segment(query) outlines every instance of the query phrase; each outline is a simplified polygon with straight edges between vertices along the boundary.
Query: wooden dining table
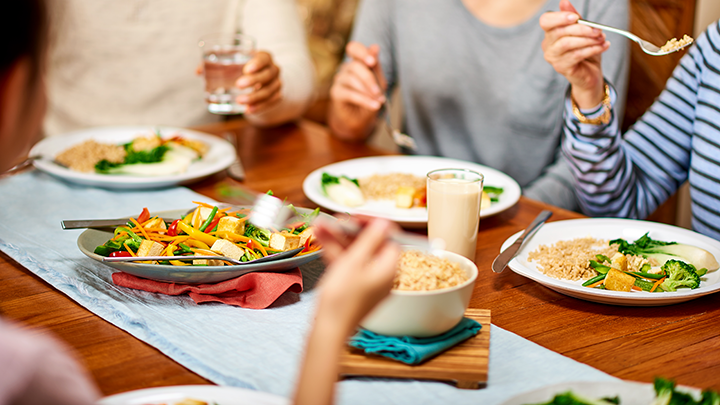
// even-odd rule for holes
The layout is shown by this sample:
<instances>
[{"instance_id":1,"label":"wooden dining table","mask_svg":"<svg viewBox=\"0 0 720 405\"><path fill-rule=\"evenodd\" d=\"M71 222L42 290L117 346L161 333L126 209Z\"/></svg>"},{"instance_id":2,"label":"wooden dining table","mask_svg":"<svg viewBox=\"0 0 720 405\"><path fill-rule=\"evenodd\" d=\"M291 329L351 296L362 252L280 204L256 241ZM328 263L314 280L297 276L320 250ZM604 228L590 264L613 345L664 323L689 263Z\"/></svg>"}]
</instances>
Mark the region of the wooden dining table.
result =
<instances>
[{"instance_id":1,"label":"wooden dining table","mask_svg":"<svg viewBox=\"0 0 720 405\"><path fill-rule=\"evenodd\" d=\"M541 210L552 210L551 221L581 218L580 214L521 197L517 204L503 212L481 220L475 260L480 271L469 307L492 310L492 323L544 347L622 379L651 383L656 375L674 379L680 384L720 391L720 294L709 295L679 304L656 307L629 307L593 303L560 294L509 270L496 275L490 267L505 239L525 228ZM158 386L212 383L183 367L157 350L85 309L3 253L0 253L0 315L43 333L53 334L72 348L105 395ZM302 191L302 181L313 170L338 161L387 153L362 143L344 143L333 138L326 127L310 121L269 129L254 128L241 118L195 128L205 132L220 135L229 133L236 136L239 155L246 171L246 180L240 184L221 172L188 187L218 201L237 203L243 190L262 192L269 190L298 206L315 207Z\"/></svg>"}]
</instances>

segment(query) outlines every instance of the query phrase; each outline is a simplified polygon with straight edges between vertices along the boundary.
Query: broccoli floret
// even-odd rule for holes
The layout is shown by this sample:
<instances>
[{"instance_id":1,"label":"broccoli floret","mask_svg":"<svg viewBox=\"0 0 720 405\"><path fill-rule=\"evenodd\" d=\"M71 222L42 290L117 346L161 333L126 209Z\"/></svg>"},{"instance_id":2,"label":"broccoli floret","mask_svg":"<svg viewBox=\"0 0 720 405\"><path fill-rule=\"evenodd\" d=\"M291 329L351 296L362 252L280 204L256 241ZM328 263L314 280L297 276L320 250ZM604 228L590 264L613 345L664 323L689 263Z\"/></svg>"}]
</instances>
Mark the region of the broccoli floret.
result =
<instances>
[{"instance_id":1,"label":"broccoli floret","mask_svg":"<svg viewBox=\"0 0 720 405\"><path fill-rule=\"evenodd\" d=\"M720 393L714 391L708 390L707 391L703 391L701 400L698 403L698 405L720 405Z\"/></svg>"},{"instance_id":2,"label":"broccoli floret","mask_svg":"<svg viewBox=\"0 0 720 405\"><path fill-rule=\"evenodd\" d=\"M617 405L619 402L619 398L608 398L592 399L581 396L571 391L569 391L564 393L558 394L551 400L547 402L537 405Z\"/></svg>"},{"instance_id":3,"label":"broccoli floret","mask_svg":"<svg viewBox=\"0 0 720 405\"><path fill-rule=\"evenodd\" d=\"M693 405L697 404L694 398L689 394L675 390L676 385L674 381L658 377L654 381L654 387L656 396L651 405Z\"/></svg>"},{"instance_id":4,"label":"broccoli floret","mask_svg":"<svg viewBox=\"0 0 720 405\"><path fill-rule=\"evenodd\" d=\"M686 287L692 289L698 288L701 282L700 277L697 273L694 266L685 262L677 260L668 260L661 268L667 275L667 277L659 287L666 291L676 291L677 288L682 287Z\"/></svg>"}]
</instances>

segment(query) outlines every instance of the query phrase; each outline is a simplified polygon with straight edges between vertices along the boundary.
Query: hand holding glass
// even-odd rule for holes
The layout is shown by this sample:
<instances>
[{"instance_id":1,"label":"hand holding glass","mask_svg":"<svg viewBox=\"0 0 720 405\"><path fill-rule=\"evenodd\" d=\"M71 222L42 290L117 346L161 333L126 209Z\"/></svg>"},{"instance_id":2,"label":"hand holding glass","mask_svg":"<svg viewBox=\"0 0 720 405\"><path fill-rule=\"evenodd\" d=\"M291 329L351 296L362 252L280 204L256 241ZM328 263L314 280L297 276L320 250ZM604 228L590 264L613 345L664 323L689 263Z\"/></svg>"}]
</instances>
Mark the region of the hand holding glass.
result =
<instances>
[{"instance_id":1,"label":"hand holding glass","mask_svg":"<svg viewBox=\"0 0 720 405\"><path fill-rule=\"evenodd\" d=\"M245 112L246 106L242 104L238 104L236 100L239 95L249 93L252 89L239 89L235 83L242 76L245 64L252 58L255 51L255 40L247 35L235 34L211 34L200 39L199 46L202 52L203 66L205 78L205 98L208 104L208 111L217 114L236 114Z\"/></svg>"}]
</instances>

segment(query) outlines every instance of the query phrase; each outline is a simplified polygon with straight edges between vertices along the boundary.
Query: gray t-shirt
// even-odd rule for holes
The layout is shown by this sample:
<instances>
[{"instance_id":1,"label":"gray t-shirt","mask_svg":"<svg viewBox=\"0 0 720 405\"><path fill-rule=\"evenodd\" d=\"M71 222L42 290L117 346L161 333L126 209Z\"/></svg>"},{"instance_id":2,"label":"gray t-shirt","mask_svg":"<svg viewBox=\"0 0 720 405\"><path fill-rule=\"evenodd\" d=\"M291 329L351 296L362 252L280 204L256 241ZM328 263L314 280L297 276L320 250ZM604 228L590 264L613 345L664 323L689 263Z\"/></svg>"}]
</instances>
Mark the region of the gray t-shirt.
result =
<instances>
[{"instance_id":1,"label":"gray t-shirt","mask_svg":"<svg viewBox=\"0 0 720 405\"><path fill-rule=\"evenodd\" d=\"M569 83L545 61L541 47L544 34L537 21L543 12L559 10L559 0L548 0L538 13L527 21L515 27L499 28L487 25L470 13L460 0L364 0L359 7L352 39L367 45L376 44L380 45L380 61L391 88L400 84L405 112L403 128L418 144L418 154L442 156L476 162L505 172L518 181L527 196L569 209L576 209L577 205L570 172L559 149L565 96ZM579 13L586 19L621 28L627 28L629 11L627 0L585 0L573 2ZM609 35L612 46L603 56L603 68L607 79L614 84L620 95L626 92L628 58L626 41L617 36ZM616 111L623 112L623 105Z\"/></svg>"}]
</instances>

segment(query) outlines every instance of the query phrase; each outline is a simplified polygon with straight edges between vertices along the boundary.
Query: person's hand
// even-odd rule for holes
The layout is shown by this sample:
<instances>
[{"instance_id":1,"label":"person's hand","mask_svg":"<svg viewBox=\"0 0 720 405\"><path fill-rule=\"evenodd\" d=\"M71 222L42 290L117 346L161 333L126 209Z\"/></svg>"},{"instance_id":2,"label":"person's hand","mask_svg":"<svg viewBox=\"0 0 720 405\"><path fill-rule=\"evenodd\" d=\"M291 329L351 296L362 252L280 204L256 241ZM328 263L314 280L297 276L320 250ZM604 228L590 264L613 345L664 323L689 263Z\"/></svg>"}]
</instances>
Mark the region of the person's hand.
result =
<instances>
[{"instance_id":1,"label":"person's hand","mask_svg":"<svg viewBox=\"0 0 720 405\"><path fill-rule=\"evenodd\" d=\"M572 86L572 96L580 108L593 108L602 102L604 81L601 64L601 54L609 48L610 44L601 30L578 24L577 21L580 17L576 10L568 0L562 0L560 4L560 11L544 13L540 18L540 25L545 32L545 37L542 43L545 58L557 72L565 76Z\"/></svg>"},{"instance_id":2,"label":"person's hand","mask_svg":"<svg viewBox=\"0 0 720 405\"><path fill-rule=\"evenodd\" d=\"M247 106L246 112L251 113L257 113L267 109L281 100L282 96L281 88L280 69L274 62L271 55L264 51L258 51L251 60L246 63L243 69L243 74L236 82L236 86L241 89L253 89L250 93L238 96L236 101Z\"/></svg>"},{"instance_id":3,"label":"person's hand","mask_svg":"<svg viewBox=\"0 0 720 405\"><path fill-rule=\"evenodd\" d=\"M395 226L387 220L359 218L360 225L364 227L360 234L354 238L349 236L332 223L317 221L314 234L323 246L324 258L329 264L325 274L321 281L321 292L318 316L330 316L334 325L340 325L348 335L369 311L387 295L392 287L400 250L398 245L388 240L388 236Z\"/></svg>"},{"instance_id":4,"label":"person's hand","mask_svg":"<svg viewBox=\"0 0 720 405\"><path fill-rule=\"evenodd\" d=\"M385 101L385 92L387 85L378 59L379 51L379 45L365 46L358 42L351 41L346 47L346 55L351 59L342 64L335 76L330 92L330 98L331 102L328 111L328 124L333 134L344 140L353 141L360 141L366 139L371 133L377 118L377 113Z\"/></svg>"},{"instance_id":5,"label":"person's hand","mask_svg":"<svg viewBox=\"0 0 720 405\"><path fill-rule=\"evenodd\" d=\"M351 59L343 64L335 77L330 92L331 98L350 107L360 108L375 112L379 110L385 100L384 92L386 87L386 83L378 60L379 46L374 44L367 48L359 42L351 41L346 47L346 55Z\"/></svg>"}]
</instances>

